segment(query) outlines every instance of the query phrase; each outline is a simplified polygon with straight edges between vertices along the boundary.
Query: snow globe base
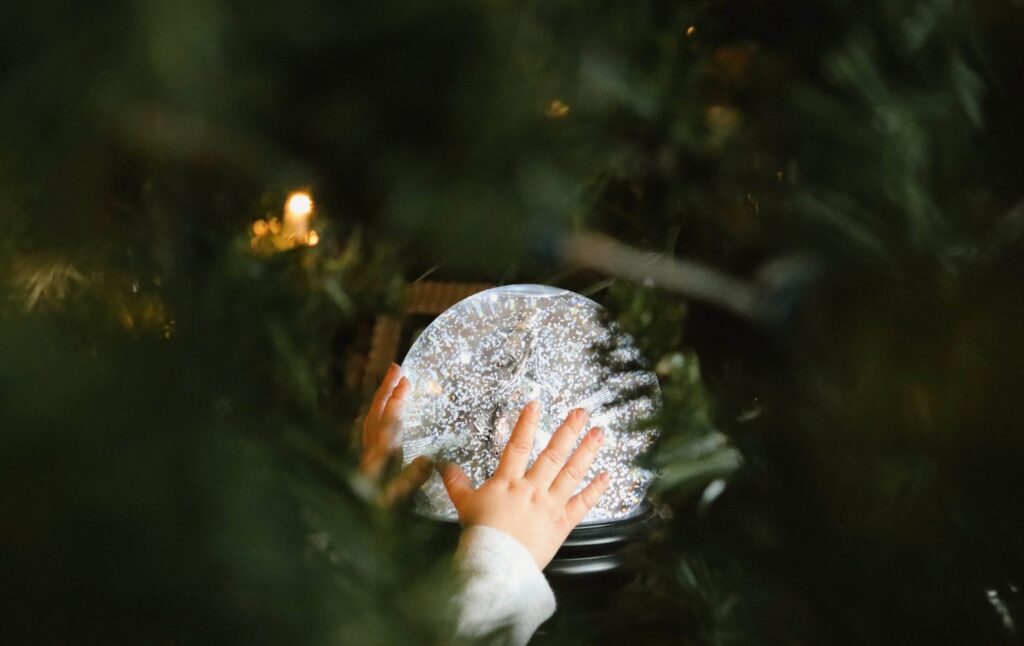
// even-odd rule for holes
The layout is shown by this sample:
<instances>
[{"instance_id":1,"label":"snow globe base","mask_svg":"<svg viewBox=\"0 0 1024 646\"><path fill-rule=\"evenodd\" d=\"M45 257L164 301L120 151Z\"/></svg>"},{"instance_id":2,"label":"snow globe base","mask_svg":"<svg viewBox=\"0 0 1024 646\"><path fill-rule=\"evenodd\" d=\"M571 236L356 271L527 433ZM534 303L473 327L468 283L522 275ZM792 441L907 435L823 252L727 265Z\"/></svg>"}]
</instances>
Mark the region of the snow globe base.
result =
<instances>
[{"instance_id":1,"label":"snow globe base","mask_svg":"<svg viewBox=\"0 0 1024 646\"><path fill-rule=\"evenodd\" d=\"M650 533L660 520L650 503L645 500L629 518L580 525L571 532L544 572L555 589L580 585L614 588L629 581L632 577L629 554L643 536ZM413 512L418 523L425 525L427 530L439 535L454 548L458 541L460 530L457 521L426 516Z\"/></svg>"}]
</instances>

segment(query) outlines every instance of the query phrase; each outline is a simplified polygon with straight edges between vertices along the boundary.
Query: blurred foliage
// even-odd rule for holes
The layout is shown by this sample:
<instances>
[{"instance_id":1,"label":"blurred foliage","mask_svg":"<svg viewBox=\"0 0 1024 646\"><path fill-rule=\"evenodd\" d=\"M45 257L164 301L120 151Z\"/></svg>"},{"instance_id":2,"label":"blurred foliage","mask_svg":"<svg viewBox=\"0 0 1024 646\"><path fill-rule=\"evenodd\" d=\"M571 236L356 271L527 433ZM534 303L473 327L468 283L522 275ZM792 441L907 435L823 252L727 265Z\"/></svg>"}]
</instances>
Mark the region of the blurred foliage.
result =
<instances>
[{"instance_id":1,"label":"blurred foliage","mask_svg":"<svg viewBox=\"0 0 1024 646\"><path fill-rule=\"evenodd\" d=\"M3 579L17 588L4 625L5 643L449 643L447 543L406 516L375 509L352 479L351 427L362 398L345 362L364 351L373 316L400 310L402 285L426 273L446 279L558 283L603 301L653 361L665 396L662 440L648 459L664 473L655 495L669 519L638 553L636 579L611 597L594 594L599 621L554 621L537 640L559 643L1018 643L1024 626L1024 513L1017 501L1024 465L1018 385L1024 376L1022 129L1024 7L1017 0L881 0L626 2L467 1L353 3L114 0L89 3L6 1L0 7L0 263L0 395ZM645 250L704 262L757 285L773 318L748 322L665 289L565 267L554 252L567 231L596 229ZM250 250L253 222L278 216L288 190L311 189L320 244L261 255ZM770 282L771 262L798 258L799 280Z\"/></svg>"}]
</instances>

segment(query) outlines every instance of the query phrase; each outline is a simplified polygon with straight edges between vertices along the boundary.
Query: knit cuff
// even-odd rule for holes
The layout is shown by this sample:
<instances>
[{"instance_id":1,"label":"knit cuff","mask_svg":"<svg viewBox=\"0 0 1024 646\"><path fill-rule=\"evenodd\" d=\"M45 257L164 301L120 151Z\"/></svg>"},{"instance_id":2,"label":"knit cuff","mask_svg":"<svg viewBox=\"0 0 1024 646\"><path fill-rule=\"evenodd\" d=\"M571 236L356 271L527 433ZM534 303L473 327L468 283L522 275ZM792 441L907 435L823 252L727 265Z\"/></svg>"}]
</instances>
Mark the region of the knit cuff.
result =
<instances>
[{"instance_id":1,"label":"knit cuff","mask_svg":"<svg viewBox=\"0 0 1024 646\"><path fill-rule=\"evenodd\" d=\"M459 633L471 637L483 636L504 626L509 626L510 644L525 644L538 626L552 615L556 606L553 592L529 552L517 541L502 531L486 526L473 526L463 530L455 556L455 562L464 579L464 584L456 600L459 607Z\"/></svg>"}]
</instances>

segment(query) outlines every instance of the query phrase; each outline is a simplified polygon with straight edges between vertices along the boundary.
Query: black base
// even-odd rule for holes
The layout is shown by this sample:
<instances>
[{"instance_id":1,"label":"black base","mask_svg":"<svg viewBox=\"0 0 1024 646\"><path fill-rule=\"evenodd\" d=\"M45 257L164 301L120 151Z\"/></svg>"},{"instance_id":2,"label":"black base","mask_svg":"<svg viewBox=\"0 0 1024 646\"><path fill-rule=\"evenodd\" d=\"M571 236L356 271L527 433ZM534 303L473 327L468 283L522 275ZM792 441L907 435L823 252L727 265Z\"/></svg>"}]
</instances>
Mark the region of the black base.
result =
<instances>
[{"instance_id":1,"label":"black base","mask_svg":"<svg viewBox=\"0 0 1024 646\"><path fill-rule=\"evenodd\" d=\"M626 519L579 526L572 531L544 572L550 577L557 578L569 577L603 578L627 576L627 557L629 548L638 538L652 530L657 518L651 506L645 501L635 515Z\"/></svg>"},{"instance_id":2,"label":"black base","mask_svg":"<svg viewBox=\"0 0 1024 646\"><path fill-rule=\"evenodd\" d=\"M645 501L634 516L626 519L578 526L570 534L545 570L545 574L556 584L560 581L572 584L579 582L589 584L599 581L610 584L620 580L624 582L629 579L627 559L630 546L640 537L650 532L658 520L651 505ZM459 527L457 522L419 516L420 521L449 536L453 543L457 541Z\"/></svg>"}]
</instances>

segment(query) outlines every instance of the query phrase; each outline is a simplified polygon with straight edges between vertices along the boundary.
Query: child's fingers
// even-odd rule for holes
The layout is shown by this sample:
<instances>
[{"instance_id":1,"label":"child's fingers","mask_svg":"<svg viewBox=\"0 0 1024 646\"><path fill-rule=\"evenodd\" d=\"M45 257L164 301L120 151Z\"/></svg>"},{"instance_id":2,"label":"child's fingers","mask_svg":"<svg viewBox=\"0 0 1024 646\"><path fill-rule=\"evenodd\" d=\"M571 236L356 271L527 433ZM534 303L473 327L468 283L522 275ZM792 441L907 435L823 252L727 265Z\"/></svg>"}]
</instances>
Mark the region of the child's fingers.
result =
<instances>
[{"instance_id":1,"label":"child's fingers","mask_svg":"<svg viewBox=\"0 0 1024 646\"><path fill-rule=\"evenodd\" d=\"M596 427L589 430L583 441L554 479L549 490L556 500L565 500L569 498L586 475L603 443L604 435L602 429Z\"/></svg>"},{"instance_id":2,"label":"child's fingers","mask_svg":"<svg viewBox=\"0 0 1024 646\"><path fill-rule=\"evenodd\" d=\"M536 401L531 401L523 409L507 444L503 451L495 474L514 479L522 478L532 451L536 427L540 417L540 404Z\"/></svg>"},{"instance_id":3,"label":"child's fingers","mask_svg":"<svg viewBox=\"0 0 1024 646\"><path fill-rule=\"evenodd\" d=\"M566 506L566 515L570 529L578 525L594 506L609 486L610 478L607 472L603 472L590 482L582 491L571 498Z\"/></svg>"},{"instance_id":4,"label":"child's fingers","mask_svg":"<svg viewBox=\"0 0 1024 646\"><path fill-rule=\"evenodd\" d=\"M388 484L385 491L385 499L388 505L394 504L398 500L407 496L422 486L431 475L433 464L427 456L419 456L411 463L405 467L397 477Z\"/></svg>"},{"instance_id":5,"label":"child's fingers","mask_svg":"<svg viewBox=\"0 0 1024 646\"><path fill-rule=\"evenodd\" d=\"M584 427L587 420L587 413L582 409L574 409L566 418L564 422L553 434L546 448L541 451L526 477L539 487L544 488L550 487L554 479L560 471L564 467L577 438Z\"/></svg>"},{"instance_id":6,"label":"child's fingers","mask_svg":"<svg viewBox=\"0 0 1024 646\"><path fill-rule=\"evenodd\" d=\"M398 422L407 396L411 388L408 378L402 377L392 391L384 407L380 417L381 426L386 428L392 426Z\"/></svg>"},{"instance_id":7,"label":"child's fingers","mask_svg":"<svg viewBox=\"0 0 1024 646\"><path fill-rule=\"evenodd\" d=\"M361 458L358 467L359 472L368 477L375 479L379 477L387 461L387 456L373 449L365 450Z\"/></svg>"},{"instance_id":8,"label":"child's fingers","mask_svg":"<svg viewBox=\"0 0 1024 646\"><path fill-rule=\"evenodd\" d=\"M407 395L411 388L409 380L402 376L388 395L384 407L376 421L368 421L364 426L364 448L374 446L388 454L395 449L395 436L402 409L403 409Z\"/></svg>"},{"instance_id":9,"label":"child's fingers","mask_svg":"<svg viewBox=\"0 0 1024 646\"><path fill-rule=\"evenodd\" d=\"M390 396L399 379L401 372L400 368L397 364L392 363L385 375L372 400L367 415L367 419L372 420L379 419Z\"/></svg>"},{"instance_id":10,"label":"child's fingers","mask_svg":"<svg viewBox=\"0 0 1024 646\"><path fill-rule=\"evenodd\" d=\"M448 494L457 510L461 504L464 497L473 490L472 484L468 477L459 465L455 463L449 463L440 468L443 482Z\"/></svg>"}]
</instances>

